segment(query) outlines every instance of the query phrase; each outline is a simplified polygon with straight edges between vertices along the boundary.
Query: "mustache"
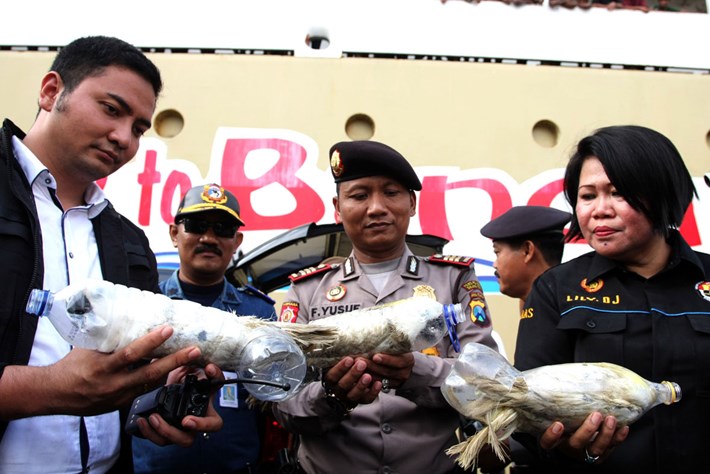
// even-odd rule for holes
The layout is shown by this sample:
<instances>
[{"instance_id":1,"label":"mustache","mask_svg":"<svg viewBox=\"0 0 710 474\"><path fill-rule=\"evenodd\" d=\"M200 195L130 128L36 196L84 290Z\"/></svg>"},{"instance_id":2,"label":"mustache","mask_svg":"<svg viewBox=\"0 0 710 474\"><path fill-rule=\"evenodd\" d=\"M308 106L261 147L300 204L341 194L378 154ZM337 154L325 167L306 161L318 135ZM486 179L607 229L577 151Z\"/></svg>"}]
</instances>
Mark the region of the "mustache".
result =
<instances>
[{"instance_id":1,"label":"mustache","mask_svg":"<svg viewBox=\"0 0 710 474\"><path fill-rule=\"evenodd\" d=\"M195 254L198 254L208 252L214 253L218 255L218 256L222 256L222 252L217 246L211 245L200 245L202 246L198 246L195 250Z\"/></svg>"}]
</instances>

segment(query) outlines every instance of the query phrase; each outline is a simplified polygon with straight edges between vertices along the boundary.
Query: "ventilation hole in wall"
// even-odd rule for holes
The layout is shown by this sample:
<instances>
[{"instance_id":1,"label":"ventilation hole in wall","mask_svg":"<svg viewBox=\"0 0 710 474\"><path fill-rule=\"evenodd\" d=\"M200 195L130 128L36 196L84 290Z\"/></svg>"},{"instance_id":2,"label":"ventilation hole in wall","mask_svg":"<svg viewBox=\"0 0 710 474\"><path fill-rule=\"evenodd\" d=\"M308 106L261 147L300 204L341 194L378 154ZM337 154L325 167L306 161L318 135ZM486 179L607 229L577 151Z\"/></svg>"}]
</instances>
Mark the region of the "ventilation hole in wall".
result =
<instances>
[{"instance_id":1,"label":"ventilation hole in wall","mask_svg":"<svg viewBox=\"0 0 710 474\"><path fill-rule=\"evenodd\" d=\"M172 138L178 135L182 130L184 126L184 118L179 112L173 109L168 109L162 111L155 116L154 123L155 131L160 137L167 138Z\"/></svg>"},{"instance_id":2,"label":"ventilation hole in wall","mask_svg":"<svg viewBox=\"0 0 710 474\"><path fill-rule=\"evenodd\" d=\"M552 148L556 146L559 140L559 127L553 122L549 120L540 120L533 126L532 133L534 141L539 145L546 148Z\"/></svg>"},{"instance_id":3,"label":"ventilation hole in wall","mask_svg":"<svg viewBox=\"0 0 710 474\"><path fill-rule=\"evenodd\" d=\"M365 114L353 114L346 122L345 127L345 131L348 137L352 140L369 140L374 136L375 130L375 124L371 117Z\"/></svg>"}]
</instances>

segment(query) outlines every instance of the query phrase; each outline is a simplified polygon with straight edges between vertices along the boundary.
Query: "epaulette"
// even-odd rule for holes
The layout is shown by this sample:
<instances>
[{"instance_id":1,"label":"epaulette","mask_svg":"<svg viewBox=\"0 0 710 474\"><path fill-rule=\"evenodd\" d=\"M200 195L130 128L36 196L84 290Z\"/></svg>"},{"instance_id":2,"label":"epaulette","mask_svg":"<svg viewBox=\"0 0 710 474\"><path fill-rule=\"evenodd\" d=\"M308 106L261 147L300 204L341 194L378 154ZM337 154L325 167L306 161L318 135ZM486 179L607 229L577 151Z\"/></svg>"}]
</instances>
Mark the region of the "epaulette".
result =
<instances>
[{"instance_id":1,"label":"epaulette","mask_svg":"<svg viewBox=\"0 0 710 474\"><path fill-rule=\"evenodd\" d=\"M473 257L449 255L436 254L426 258L426 261L433 263L454 265L468 267L476 260Z\"/></svg>"},{"instance_id":2,"label":"epaulette","mask_svg":"<svg viewBox=\"0 0 710 474\"><path fill-rule=\"evenodd\" d=\"M292 284L305 280L315 275L323 273L339 267L339 264L321 264L314 267L310 267L302 269L289 275L289 279Z\"/></svg>"},{"instance_id":3,"label":"epaulette","mask_svg":"<svg viewBox=\"0 0 710 474\"><path fill-rule=\"evenodd\" d=\"M245 285L238 288L238 291L244 291L261 298L273 306L275 304L275 300L274 300L260 290L250 285Z\"/></svg>"}]
</instances>

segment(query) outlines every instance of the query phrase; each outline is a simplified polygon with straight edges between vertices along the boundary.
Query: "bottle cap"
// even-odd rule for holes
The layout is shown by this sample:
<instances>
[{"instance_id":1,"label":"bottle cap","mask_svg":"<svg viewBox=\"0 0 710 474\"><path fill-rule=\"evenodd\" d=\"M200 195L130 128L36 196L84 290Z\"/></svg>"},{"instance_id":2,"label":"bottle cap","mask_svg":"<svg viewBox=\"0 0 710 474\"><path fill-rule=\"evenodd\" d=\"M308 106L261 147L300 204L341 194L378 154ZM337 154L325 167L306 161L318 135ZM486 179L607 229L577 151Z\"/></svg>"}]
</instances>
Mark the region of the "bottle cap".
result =
<instances>
[{"instance_id":1,"label":"bottle cap","mask_svg":"<svg viewBox=\"0 0 710 474\"><path fill-rule=\"evenodd\" d=\"M52 307L53 300L53 296L49 290L33 289L30 294L26 307L26 312L33 315L42 316L46 315Z\"/></svg>"}]
</instances>

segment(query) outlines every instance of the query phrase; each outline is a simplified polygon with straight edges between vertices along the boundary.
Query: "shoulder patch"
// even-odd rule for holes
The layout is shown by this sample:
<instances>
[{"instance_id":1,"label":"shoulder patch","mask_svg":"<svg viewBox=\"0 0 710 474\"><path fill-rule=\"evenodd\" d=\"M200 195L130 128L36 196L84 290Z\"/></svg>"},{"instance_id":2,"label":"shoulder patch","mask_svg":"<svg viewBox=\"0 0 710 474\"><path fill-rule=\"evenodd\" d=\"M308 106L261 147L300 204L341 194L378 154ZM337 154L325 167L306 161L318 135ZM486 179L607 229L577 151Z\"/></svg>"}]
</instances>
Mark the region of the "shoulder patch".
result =
<instances>
[{"instance_id":1,"label":"shoulder patch","mask_svg":"<svg viewBox=\"0 0 710 474\"><path fill-rule=\"evenodd\" d=\"M455 265L468 267L476 260L472 257L462 256L448 255L436 254L427 258L426 261L433 263Z\"/></svg>"},{"instance_id":2,"label":"shoulder patch","mask_svg":"<svg viewBox=\"0 0 710 474\"><path fill-rule=\"evenodd\" d=\"M279 321L291 323L295 323L297 319L299 310L299 303L295 302L284 302L281 308L281 312L279 317Z\"/></svg>"},{"instance_id":3,"label":"shoulder patch","mask_svg":"<svg viewBox=\"0 0 710 474\"><path fill-rule=\"evenodd\" d=\"M246 285L237 289L243 291L261 298L273 306L275 304L275 300L274 300L264 293L258 289L250 285Z\"/></svg>"},{"instance_id":4,"label":"shoulder patch","mask_svg":"<svg viewBox=\"0 0 710 474\"><path fill-rule=\"evenodd\" d=\"M324 273L336 268L340 265L321 264L315 267L309 267L298 271L289 275L289 279L292 283L296 283L305 280L318 274Z\"/></svg>"}]
</instances>

